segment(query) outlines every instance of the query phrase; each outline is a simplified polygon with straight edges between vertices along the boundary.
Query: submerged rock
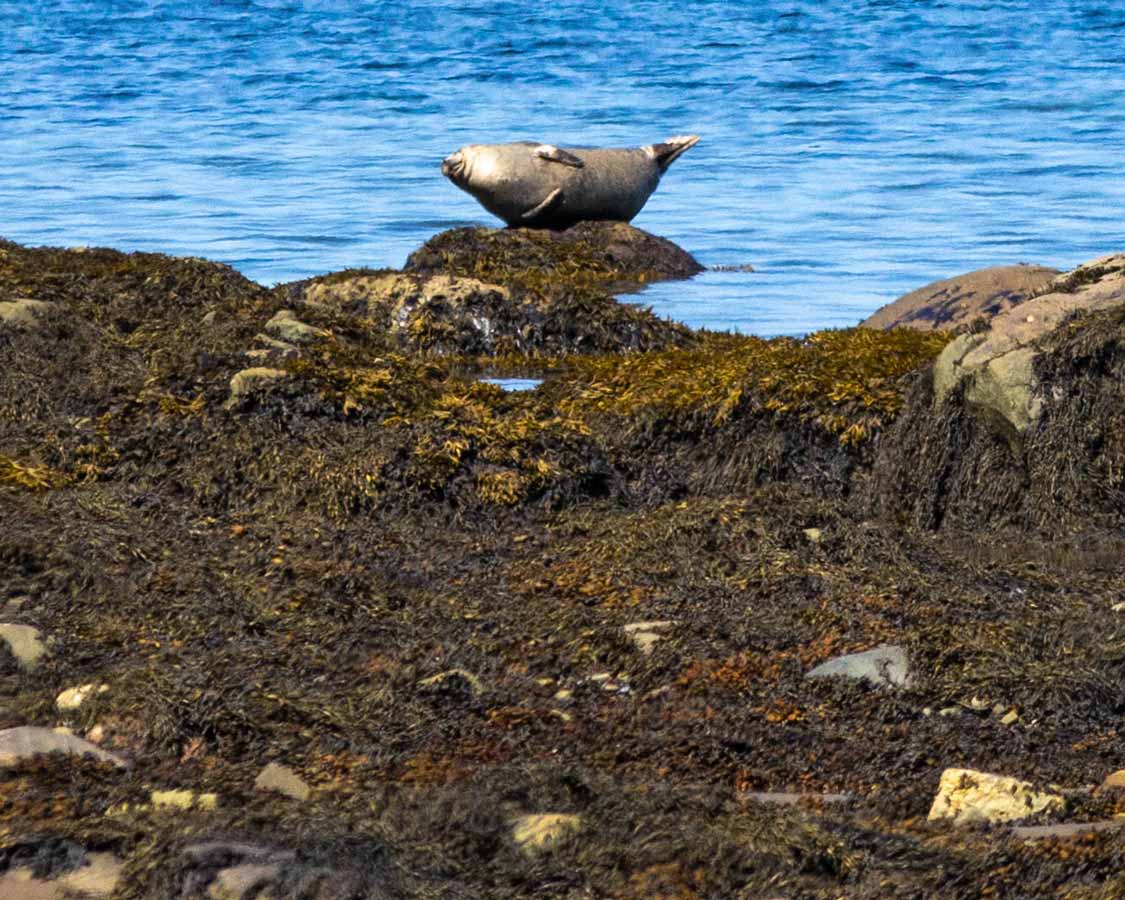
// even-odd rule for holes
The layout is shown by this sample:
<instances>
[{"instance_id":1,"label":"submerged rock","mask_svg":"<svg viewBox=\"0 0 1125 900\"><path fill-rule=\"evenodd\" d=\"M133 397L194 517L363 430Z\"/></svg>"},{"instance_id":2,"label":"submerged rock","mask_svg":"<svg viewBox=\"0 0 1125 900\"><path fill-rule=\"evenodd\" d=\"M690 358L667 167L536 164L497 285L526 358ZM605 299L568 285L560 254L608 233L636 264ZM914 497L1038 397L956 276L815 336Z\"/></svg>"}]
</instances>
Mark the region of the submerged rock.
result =
<instances>
[{"instance_id":1,"label":"submerged rock","mask_svg":"<svg viewBox=\"0 0 1125 900\"><path fill-rule=\"evenodd\" d=\"M907 327L918 330L962 330L981 318L990 319L1044 291L1059 273L1056 269L1034 265L1021 264L985 268L934 282L909 293L882 307L862 322L860 327L888 329L898 327Z\"/></svg>"},{"instance_id":2,"label":"submerged rock","mask_svg":"<svg viewBox=\"0 0 1125 900\"><path fill-rule=\"evenodd\" d=\"M932 820L952 820L954 824L966 824L979 821L1004 822L1019 820L1045 811L1061 809L1064 801L1060 795L1037 792L1030 783L1011 777L980 772L968 769L948 768L941 775L938 793L933 802L928 818Z\"/></svg>"},{"instance_id":3,"label":"submerged rock","mask_svg":"<svg viewBox=\"0 0 1125 900\"><path fill-rule=\"evenodd\" d=\"M866 652L845 655L825 662L806 673L805 677L811 679L833 677L843 677L855 680L866 680L875 685L904 686L909 683L909 674L906 651L902 647L895 645L883 645Z\"/></svg>"}]
</instances>

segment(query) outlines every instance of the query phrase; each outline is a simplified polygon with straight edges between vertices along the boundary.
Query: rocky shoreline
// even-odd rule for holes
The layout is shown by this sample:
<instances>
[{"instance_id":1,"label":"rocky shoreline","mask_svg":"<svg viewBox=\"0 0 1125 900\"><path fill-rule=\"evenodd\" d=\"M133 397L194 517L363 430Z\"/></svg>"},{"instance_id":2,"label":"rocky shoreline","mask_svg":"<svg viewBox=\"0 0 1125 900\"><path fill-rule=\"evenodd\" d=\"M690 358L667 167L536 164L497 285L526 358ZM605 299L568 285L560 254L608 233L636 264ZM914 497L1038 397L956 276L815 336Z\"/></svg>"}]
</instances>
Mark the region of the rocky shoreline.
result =
<instances>
[{"instance_id":1,"label":"rocky shoreline","mask_svg":"<svg viewBox=\"0 0 1125 900\"><path fill-rule=\"evenodd\" d=\"M615 298L621 291L700 270L681 248L621 223L584 223L563 233L465 228L434 237L399 270L352 270L267 289L204 259L0 245L0 896L149 898L652 897L836 898L1125 895L1125 779L1119 734L1125 699L1125 255L1106 257L1063 273L1037 266L987 270L921 288L856 328L777 340L698 332ZM483 376L541 378L537 390L506 393Z\"/></svg>"}]
</instances>

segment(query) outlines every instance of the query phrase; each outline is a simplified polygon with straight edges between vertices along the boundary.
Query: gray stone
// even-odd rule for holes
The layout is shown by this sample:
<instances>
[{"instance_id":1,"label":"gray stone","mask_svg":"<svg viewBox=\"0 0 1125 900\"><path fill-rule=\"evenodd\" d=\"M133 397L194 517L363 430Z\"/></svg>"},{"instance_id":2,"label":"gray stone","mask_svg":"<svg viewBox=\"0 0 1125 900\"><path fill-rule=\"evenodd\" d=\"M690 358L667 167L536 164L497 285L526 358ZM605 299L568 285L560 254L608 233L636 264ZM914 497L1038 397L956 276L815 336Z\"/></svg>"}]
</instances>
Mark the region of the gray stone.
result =
<instances>
[{"instance_id":1,"label":"gray stone","mask_svg":"<svg viewBox=\"0 0 1125 900\"><path fill-rule=\"evenodd\" d=\"M54 309L56 305L52 303L30 299L15 299L15 300L0 302L0 327L9 327L30 330L38 328L40 324L40 319Z\"/></svg>"},{"instance_id":2,"label":"gray stone","mask_svg":"<svg viewBox=\"0 0 1125 900\"><path fill-rule=\"evenodd\" d=\"M41 633L33 626L14 624L0 624L0 638L6 645L21 667L27 671L33 670L46 652L46 647L41 639Z\"/></svg>"},{"instance_id":3,"label":"gray stone","mask_svg":"<svg viewBox=\"0 0 1125 900\"><path fill-rule=\"evenodd\" d=\"M882 645L869 651L845 655L828 661L807 672L805 678L845 677L856 680L866 680L876 685L904 686L909 683L908 661L905 650L897 645Z\"/></svg>"},{"instance_id":4,"label":"gray stone","mask_svg":"<svg viewBox=\"0 0 1125 900\"><path fill-rule=\"evenodd\" d=\"M306 782L297 775L295 771L287 766L271 762L261 771L255 780L255 789L275 791L298 800L306 800L310 795L310 788Z\"/></svg>"},{"instance_id":5,"label":"gray stone","mask_svg":"<svg viewBox=\"0 0 1125 900\"><path fill-rule=\"evenodd\" d=\"M32 726L21 726L0 731L0 768L13 766L24 760L37 756L54 752L59 752L81 756L90 755L102 761L109 761L124 769L128 764L124 759L74 735L67 732Z\"/></svg>"}]
</instances>

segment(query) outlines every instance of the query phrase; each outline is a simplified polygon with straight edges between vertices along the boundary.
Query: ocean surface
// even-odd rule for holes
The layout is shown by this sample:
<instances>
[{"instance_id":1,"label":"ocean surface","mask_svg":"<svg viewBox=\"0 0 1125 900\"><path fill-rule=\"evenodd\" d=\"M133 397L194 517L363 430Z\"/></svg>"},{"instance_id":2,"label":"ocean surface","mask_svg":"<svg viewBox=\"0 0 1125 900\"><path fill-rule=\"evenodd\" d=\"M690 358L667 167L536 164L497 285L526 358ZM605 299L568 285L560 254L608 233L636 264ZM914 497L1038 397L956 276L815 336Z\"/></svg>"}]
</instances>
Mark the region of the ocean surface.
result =
<instances>
[{"instance_id":1,"label":"ocean surface","mask_svg":"<svg viewBox=\"0 0 1125 900\"><path fill-rule=\"evenodd\" d=\"M351 266L399 266L410 251L439 229L497 221L440 175L440 159L465 143L534 139L566 145L644 145L680 133L698 133L702 142L676 163L634 224L678 242L709 266L754 266L754 273L709 271L689 282L653 286L636 299L688 324L771 335L850 325L895 296L935 279L986 265L1027 261L1065 267L1125 246L1125 4L1073 2L699 2L281 2L234 0L179 2L0 2L0 236L29 244L98 245L212 257L267 285Z\"/></svg>"}]
</instances>

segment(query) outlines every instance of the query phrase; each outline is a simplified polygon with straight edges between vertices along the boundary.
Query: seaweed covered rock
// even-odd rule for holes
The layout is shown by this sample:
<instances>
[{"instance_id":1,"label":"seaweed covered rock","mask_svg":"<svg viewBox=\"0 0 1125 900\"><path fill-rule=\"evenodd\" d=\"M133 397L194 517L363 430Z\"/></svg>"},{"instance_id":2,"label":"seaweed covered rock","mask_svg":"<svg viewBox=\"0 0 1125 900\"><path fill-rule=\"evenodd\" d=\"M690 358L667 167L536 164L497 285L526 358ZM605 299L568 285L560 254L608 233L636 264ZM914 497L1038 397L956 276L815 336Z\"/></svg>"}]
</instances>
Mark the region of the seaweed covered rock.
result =
<instances>
[{"instance_id":1,"label":"seaweed covered rock","mask_svg":"<svg viewBox=\"0 0 1125 900\"><path fill-rule=\"evenodd\" d=\"M1120 528L1125 514L1125 282L1125 257L1118 255L1097 260L1058 278L1052 291L998 316L989 331L961 336L947 346L935 364L933 374L919 377L904 414L883 437L875 465L870 498L874 510L907 512L918 525L976 527L986 523L1030 524L1057 532L1073 529Z\"/></svg>"},{"instance_id":2,"label":"seaweed covered rock","mask_svg":"<svg viewBox=\"0 0 1125 900\"><path fill-rule=\"evenodd\" d=\"M464 228L447 231L432 238L408 258L405 271L423 274L443 273L474 277L503 284L516 280L591 282L615 285L622 289L660 280L690 278L704 268L688 253L673 243L623 222L583 222L565 230Z\"/></svg>"},{"instance_id":3,"label":"seaweed covered rock","mask_svg":"<svg viewBox=\"0 0 1125 900\"><path fill-rule=\"evenodd\" d=\"M1054 278L1059 274L1058 270L1043 266L1020 264L985 268L934 282L911 292L882 307L862 322L861 327L886 329L904 327L925 331L936 330L963 331L982 319L987 320L1027 300L1048 288Z\"/></svg>"}]
</instances>

